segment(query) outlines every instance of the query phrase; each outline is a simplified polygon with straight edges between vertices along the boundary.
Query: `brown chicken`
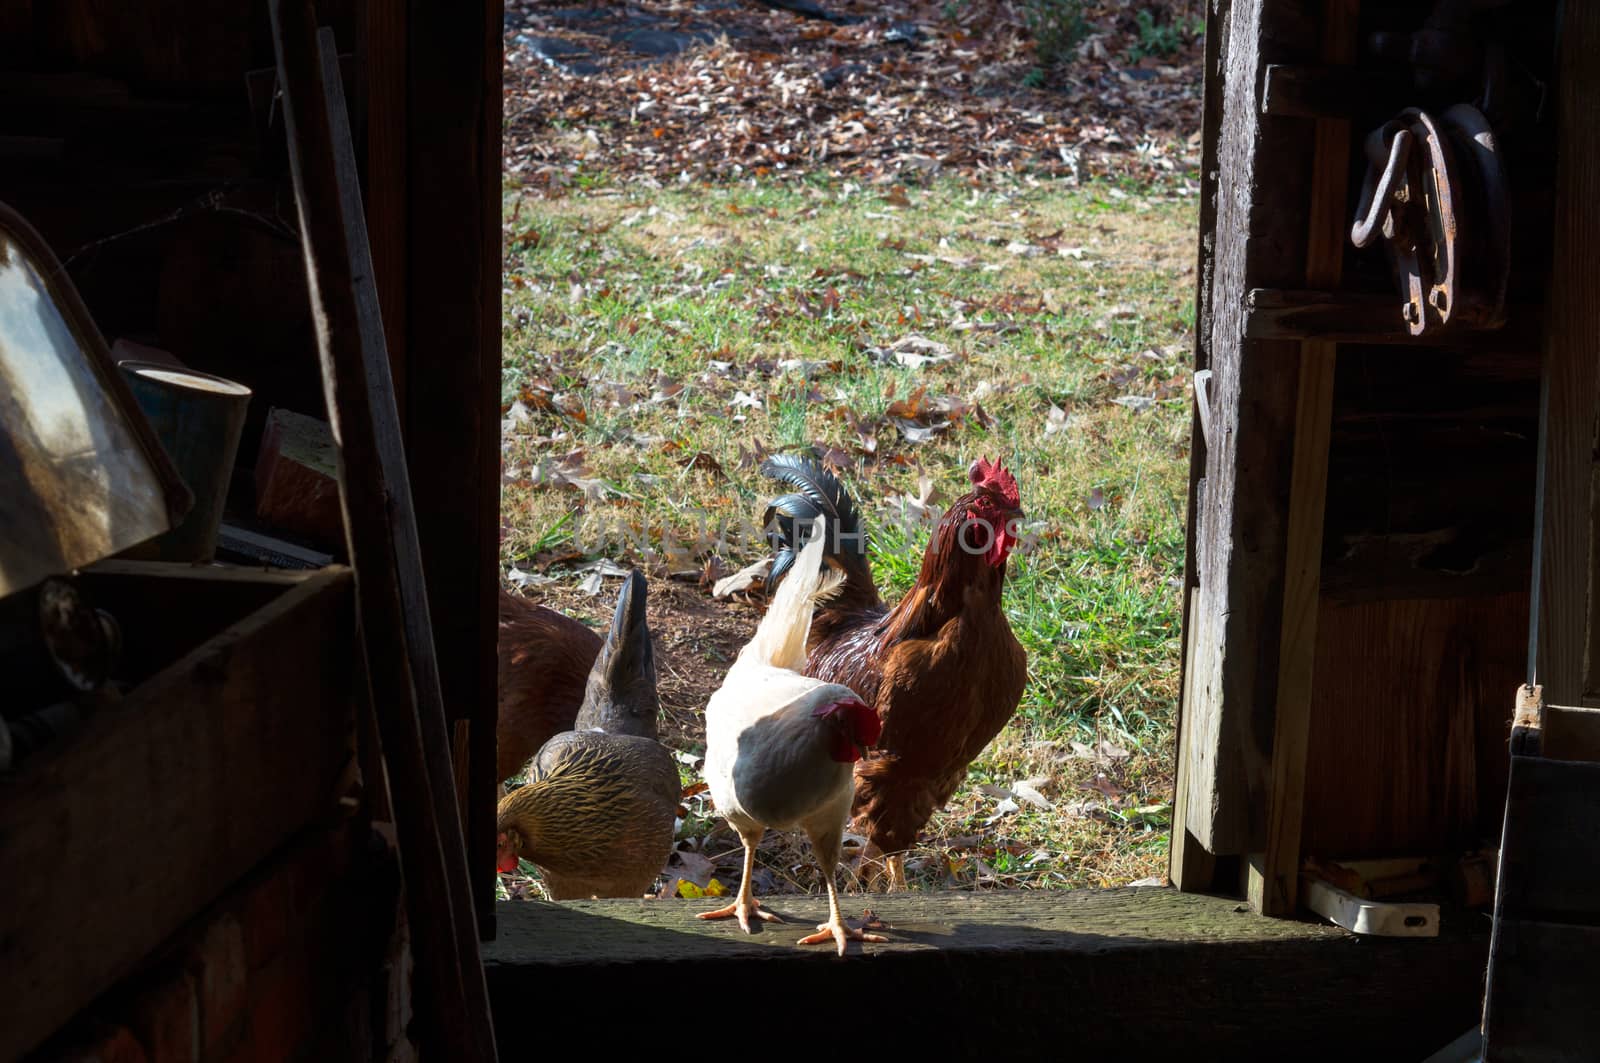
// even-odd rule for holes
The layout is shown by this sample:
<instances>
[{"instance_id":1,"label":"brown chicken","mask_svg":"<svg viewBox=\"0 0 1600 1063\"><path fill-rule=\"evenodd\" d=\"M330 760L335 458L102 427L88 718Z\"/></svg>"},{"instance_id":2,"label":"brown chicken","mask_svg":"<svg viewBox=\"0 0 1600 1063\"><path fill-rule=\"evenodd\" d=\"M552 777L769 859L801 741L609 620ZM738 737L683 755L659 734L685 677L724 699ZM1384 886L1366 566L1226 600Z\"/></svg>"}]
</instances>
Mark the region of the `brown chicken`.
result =
<instances>
[{"instance_id":1,"label":"brown chicken","mask_svg":"<svg viewBox=\"0 0 1600 1063\"><path fill-rule=\"evenodd\" d=\"M892 610L883 603L872 580L864 536L853 503L839 481L810 457L781 456L763 462L762 472L796 490L773 501L764 519L777 547L770 583L779 580L793 564L808 527L821 515L833 533L824 560L845 576L838 594L818 606L810 631L805 674L852 689L875 708L884 726L876 747L856 764L852 820L855 830L868 838L864 861L877 864L873 885L904 886L904 852L916 843L918 832L964 781L968 766L1013 716L1026 684L1026 654L1011 630L1000 603L1008 557L1014 546L1022 513L1016 479L998 463L979 459L970 470L971 490L953 503L932 534L915 584Z\"/></svg>"},{"instance_id":2,"label":"brown chicken","mask_svg":"<svg viewBox=\"0 0 1600 1063\"><path fill-rule=\"evenodd\" d=\"M623 586L609 633L588 677L586 693L573 730L557 734L544 743L529 765L530 783L503 796L498 807L498 871L515 871L520 857L537 864L551 898L638 897L650 888L671 850L681 788L676 765L670 753L657 741L658 700L652 647L646 620L646 582L636 570Z\"/></svg>"},{"instance_id":3,"label":"brown chicken","mask_svg":"<svg viewBox=\"0 0 1600 1063\"><path fill-rule=\"evenodd\" d=\"M498 778L502 781L516 774L551 737L572 728L584 696L591 668L603 644L600 636L580 622L501 590L499 604L498 660L499 712L496 733Z\"/></svg>"}]
</instances>

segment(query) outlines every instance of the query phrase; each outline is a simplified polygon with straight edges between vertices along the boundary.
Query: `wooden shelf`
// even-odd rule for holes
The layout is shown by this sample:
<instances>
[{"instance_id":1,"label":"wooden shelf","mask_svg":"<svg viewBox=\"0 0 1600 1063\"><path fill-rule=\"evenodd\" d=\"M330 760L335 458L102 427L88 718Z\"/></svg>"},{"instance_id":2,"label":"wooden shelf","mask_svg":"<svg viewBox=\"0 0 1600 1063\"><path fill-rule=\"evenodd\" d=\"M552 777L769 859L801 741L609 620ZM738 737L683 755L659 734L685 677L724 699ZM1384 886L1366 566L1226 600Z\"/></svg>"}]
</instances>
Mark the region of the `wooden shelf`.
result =
<instances>
[{"instance_id":1,"label":"wooden shelf","mask_svg":"<svg viewBox=\"0 0 1600 1063\"><path fill-rule=\"evenodd\" d=\"M82 583L98 603L111 606L140 656L170 662L73 732L22 763L14 775L0 780L0 866L11 869L0 914L0 999L25 1003L0 1024L0 1059L18 1058L135 968L170 935L293 833L337 807L338 787L352 761L354 725L350 684L354 653L351 573L342 567L298 575L158 564L109 563L85 572ZM185 648L209 618L215 636Z\"/></svg>"},{"instance_id":2,"label":"wooden shelf","mask_svg":"<svg viewBox=\"0 0 1600 1063\"><path fill-rule=\"evenodd\" d=\"M1344 66L1269 64L1265 68L1261 98L1261 111L1265 116L1381 122L1408 106L1415 94L1409 71Z\"/></svg>"},{"instance_id":3,"label":"wooden shelf","mask_svg":"<svg viewBox=\"0 0 1600 1063\"><path fill-rule=\"evenodd\" d=\"M1401 317L1401 300L1393 293L1360 293L1254 288L1245 297L1245 337L1254 340L1306 340L1472 350L1492 349L1521 350L1537 342L1537 313L1510 308L1506 327L1494 330L1431 329L1420 336L1410 335Z\"/></svg>"}]
</instances>

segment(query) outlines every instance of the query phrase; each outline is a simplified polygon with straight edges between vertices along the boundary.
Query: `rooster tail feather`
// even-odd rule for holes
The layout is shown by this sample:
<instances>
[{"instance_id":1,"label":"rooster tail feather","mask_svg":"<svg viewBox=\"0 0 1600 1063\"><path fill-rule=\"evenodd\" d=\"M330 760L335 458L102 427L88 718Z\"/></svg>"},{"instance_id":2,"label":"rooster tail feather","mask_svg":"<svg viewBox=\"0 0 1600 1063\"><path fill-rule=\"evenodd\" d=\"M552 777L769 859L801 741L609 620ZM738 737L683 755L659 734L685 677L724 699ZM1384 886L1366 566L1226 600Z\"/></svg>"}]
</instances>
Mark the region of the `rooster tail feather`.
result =
<instances>
[{"instance_id":1,"label":"rooster tail feather","mask_svg":"<svg viewBox=\"0 0 1600 1063\"><path fill-rule=\"evenodd\" d=\"M832 533L821 555L836 560L853 590L875 603L877 599L867 559L867 545L856 506L841 482L811 455L793 454L770 457L761 463L760 472L793 490L772 500L763 515L763 526L774 549L774 558L767 580L768 587L777 586L794 565L807 542L807 532L819 518L826 518Z\"/></svg>"},{"instance_id":2,"label":"rooster tail feather","mask_svg":"<svg viewBox=\"0 0 1600 1063\"><path fill-rule=\"evenodd\" d=\"M827 517L819 517L808 541L798 555L794 575L780 586L772 598L754 636L740 653L739 663L750 663L800 671L806 661L806 647L815 604L835 593L844 578L838 571L823 567L821 560L826 538Z\"/></svg>"}]
</instances>

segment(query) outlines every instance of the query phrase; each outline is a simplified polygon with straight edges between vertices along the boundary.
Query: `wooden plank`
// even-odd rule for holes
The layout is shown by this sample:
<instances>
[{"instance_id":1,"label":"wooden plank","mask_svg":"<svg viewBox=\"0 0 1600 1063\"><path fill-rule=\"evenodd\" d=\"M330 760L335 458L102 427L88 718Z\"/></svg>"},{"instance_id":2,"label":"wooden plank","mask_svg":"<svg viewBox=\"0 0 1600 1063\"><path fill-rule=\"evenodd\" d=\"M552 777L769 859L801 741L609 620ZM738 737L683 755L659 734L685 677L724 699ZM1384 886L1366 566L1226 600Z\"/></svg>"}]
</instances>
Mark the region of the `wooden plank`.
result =
<instances>
[{"instance_id":1,"label":"wooden plank","mask_svg":"<svg viewBox=\"0 0 1600 1063\"><path fill-rule=\"evenodd\" d=\"M1196 408L1193 416L1186 511L1184 593L1180 630L1184 650L1180 683L1178 730L1178 770L1181 775L1189 761L1185 744L1192 697L1197 591L1203 567L1197 552L1196 527L1204 489L1211 401L1208 389L1201 386L1201 380L1210 381L1209 352L1215 225L1220 178L1217 169L1217 143L1221 125L1222 84L1209 73L1221 69L1228 0L1206 5L1203 71L1203 110L1199 221L1195 300L1195 336ZM1215 868L1210 854L1188 831L1187 786L1182 779L1177 783L1169 854L1169 877L1179 889L1193 892L1209 889Z\"/></svg>"},{"instance_id":2,"label":"wooden plank","mask_svg":"<svg viewBox=\"0 0 1600 1063\"><path fill-rule=\"evenodd\" d=\"M1260 889L1249 888L1253 907L1266 914L1289 915L1295 911L1299 879L1306 765L1310 728L1329 448L1337 346L1319 339L1304 343L1299 365L1275 715L1265 847L1260 862L1250 861L1251 873L1265 877ZM1336 288L1341 278L1345 238L1345 198L1351 131L1347 120L1323 119L1316 121L1306 259L1306 283L1315 288ZM1332 64L1350 64L1355 54L1358 0L1326 0L1322 58Z\"/></svg>"},{"instance_id":3,"label":"wooden plank","mask_svg":"<svg viewBox=\"0 0 1600 1063\"><path fill-rule=\"evenodd\" d=\"M290 160L330 418L340 445L340 494L356 585L368 689L378 717L405 876L418 979L417 1007L425 1052L469 1060L495 1059L492 1025L473 932L475 926L450 764L449 746L407 470L366 238L354 157L331 38L319 44L308 0L274 0L270 7L278 56Z\"/></svg>"},{"instance_id":4,"label":"wooden plank","mask_svg":"<svg viewBox=\"0 0 1600 1063\"><path fill-rule=\"evenodd\" d=\"M1600 708L1547 705L1543 710L1541 756L1557 760L1600 762Z\"/></svg>"},{"instance_id":5,"label":"wooden plank","mask_svg":"<svg viewBox=\"0 0 1600 1063\"><path fill-rule=\"evenodd\" d=\"M845 961L794 944L826 909L820 895L765 898L790 921L747 936L734 925L696 921L704 901L502 902L499 937L484 952L492 993L502 1016L526 1014L529 999L586 1027L604 1050L638 1029L667 1029L682 1021L682 995L660 991L687 978L760 986L763 1001L837 1000L870 1002L863 1031L904 1015L914 1028L908 1045L936 1039L943 1053L982 1059L993 1054L995 1032L1004 1031L1008 1053L1043 1058L1166 1058L1178 1044L1189 1058L1306 1059L1420 1059L1477 1019L1485 944L1481 917L1426 940L1358 939L1335 926L1254 918L1233 900L1150 888L1076 891L846 895L847 916L858 916L865 902L889 924L887 945L853 946ZM716 1017L719 1043L755 1043L772 1036L772 1008L724 1007ZM959 999L962 1017L940 1022L928 1008ZM629 1000L629 1031L617 1029L614 1001ZM512 1022L501 1021L507 1052L523 1041Z\"/></svg>"},{"instance_id":6,"label":"wooden plank","mask_svg":"<svg viewBox=\"0 0 1600 1063\"><path fill-rule=\"evenodd\" d=\"M130 692L121 704L99 711L71 736L26 760L14 776L0 779L0 865L8 869L0 914L0 999L11 1002L0 1025L0 1058L17 1059L105 990L136 969L169 935L292 834L336 806L338 784L352 756L351 666L354 624L349 570L328 569L304 580ZM161 611L151 597L142 616L124 613L124 625L155 624ZM115 875L115 901L107 901L107 873Z\"/></svg>"},{"instance_id":7,"label":"wooden plank","mask_svg":"<svg viewBox=\"0 0 1600 1063\"><path fill-rule=\"evenodd\" d=\"M413 0L407 6L407 97L413 101L406 137L409 326L405 431L414 492L427 503L418 512L418 530L427 568L427 589L439 653L443 695L453 715L472 720L472 777L469 784L468 856L481 937L493 936L495 852L497 669L496 655L499 554L501 322L501 144L503 3L499 0Z\"/></svg>"},{"instance_id":8,"label":"wooden plank","mask_svg":"<svg viewBox=\"0 0 1600 1063\"><path fill-rule=\"evenodd\" d=\"M385 328L397 407L406 410L407 390L406 379L409 301L407 297L407 239L406 219L408 187L407 158L407 5L365 0L364 27L357 53L360 76L366 87L364 200L377 290Z\"/></svg>"},{"instance_id":9,"label":"wooden plank","mask_svg":"<svg viewBox=\"0 0 1600 1063\"><path fill-rule=\"evenodd\" d=\"M1169 852L1169 877L1175 887L1185 892L1203 892L1211 890L1215 873L1215 857L1187 830L1187 789L1180 785L1175 792ZM1184 764L1188 760L1185 742L1187 729L1180 722L1188 714L1189 700L1186 689L1181 704L1178 743L1178 764ZM1186 676L1192 667L1192 641L1185 649L1184 672ZM1192 610L1192 604L1198 596L1198 588L1189 590L1186 615Z\"/></svg>"},{"instance_id":10,"label":"wooden plank","mask_svg":"<svg viewBox=\"0 0 1600 1063\"><path fill-rule=\"evenodd\" d=\"M1591 1060L1600 1038L1600 1010L1593 1005L1600 992L1600 972L1593 960L1600 952L1600 895L1594 888L1600 877L1600 764L1513 755L1507 799L1484 1019L1486 1060Z\"/></svg>"},{"instance_id":11,"label":"wooden plank","mask_svg":"<svg viewBox=\"0 0 1600 1063\"><path fill-rule=\"evenodd\" d=\"M1506 804L1506 823L1502 847L1495 917L1546 922L1600 925L1600 816L1600 763L1550 760L1539 757L1512 757Z\"/></svg>"},{"instance_id":12,"label":"wooden plank","mask_svg":"<svg viewBox=\"0 0 1600 1063\"><path fill-rule=\"evenodd\" d=\"M1593 975L1595 957L1600 954L1600 927L1553 924L1516 920L1497 924L1491 983L1486 999L1483 1022L1485 1063L1592 1063L1596 1045L1600 1045L1600 1008L1594 1006L1600 987Z\"/></svg>"},{"instance_id":13,"label":"wooden plank","mask_svg":"<svg viewBox=\"0 0 1600 1063\"><path fill-rule=\"evenodd\" d=\"M1245 297L1247 337L1264 340L1324 340L1332 342L1395 345L1420 349L1521 350L1537 342L1540 313L1537 307L1510 307L1507 325L1497 330L1463 330L1431 329L1420 336L1411 337L1400 317L1401 299L1392 293L1343 292L1320 289L1253 288Z\"/></svg>"},{"instance_id":14,"label":"wooden plank","mask_svg":"<svg viewBox=\"0 0 1600 1063\"><path fill-rule=\"evenodd\" d=\"M1184 726L1192 733L1178 783L1185 788L1186 827L1198 842L1217 855L1236 855L1260 846L1265 833L1265 795L1277 658L1274 637L1282 601L1285 523L1280 500L1288 490L1296 375L1285 371L1285 359L1299 353L1295 347L1246 339L1244 293L1252 287L1290 287L1304 284L1306 203L1311 129L1301 122L1268 122L1260 116L1256 92L1262 64L1312 59L1317 27L1284 6L1239 0L1228 7L1221 70L1207 71L1208 83L1222 90L1216 169L1227 177L1218 186L1211 283L1210 357L1213 445L1205 452L1205 495L1197 497L1194 542L1200 597L1190 628L1195 664L1186 683L1194 689Z\"/></svg>"},{"instance_id":15,"label":"wooden plank","mask_svg":"<svg viewBox=\"0 0 1600 1063\"><path fill-rule=\"evenodd\" d=\"M1409 72L1402 68L1379 68L1345 65L1303 65L1269 64L1264 72L1261 105L1262 113L1276 117L1327 118L1357 121L1374 128L1393 116L1415 92Z\"/></svg>"},{"instance_id":16,"label":"wooden plank","mask_svg":"<svg viewBox=\"0 0 1600 1063\"><path fill-rule=\"evenodd\" d=\"M311 572L270 571L152 562L105 560L83 570L78 579L92 602L119 620L123 643L122 658L128 665L127 679L142 680L215 635L219 627L235 623L313 576ZM152 599L162 602L161 623L144 622Z\"/></svg>"},{"instance_id":17,"label":"wooden plank","mask_svg":"<svg viewBox=\"0 0 1600 1063\"><path fill-rule=\"evenodd\" d=\"M1499 835L1508 765L1506 743L1510 696L1524 669L1528 596L1525 590L1496 596L1347 603L1325 600L1321 605L1312 712L1302 834L1302 853L1324 856L1381 857L1470 849Z\"/></svg>"},{"instance_id":18,"label":"wooden plank","mask_svg":"<svg viewBox=\"0 0 1600 1063\"><path fill-rule=\"evenodd\" d=\"M1582 703L1591 707L1600 707L1600 618L1595 617L1595 604L1600 593L1600 460L1591 466L1590 479L1590 549L1588 575L1589 615L1586 620L1586 643L1585 670ZM1600 453L1600 425L1597 425L1596 453Z\"/></svg>"},{"instance_id":19,"label":"wooden plank","mask_svg":"<svg viewBox=\"0 0 1600 1063\"><path fill-rule=\"evenodd\" d=\"M1547 405L1541 431L1543 443L1543 496L1539 501L1541 535L1536 658L1529 663L1547 703L1576 704L1585 692L1585 650L1592 640L1596 611L1585 570L1595 555L1595 534L1591 524L1591 481L1595 452L1600 361L1596 355L1595 330L1600 314L1600 263L1594 251L1600 244L1600 174L1590 162L1600 150L1600 115L1593 103L1600 94L1600 66L1593 59L1600 47L1600 14L1593 5L1564 5L1556 93L1556 161L1554 219L1545 322L1545 374Z\"/></svg>"}]
</instances>

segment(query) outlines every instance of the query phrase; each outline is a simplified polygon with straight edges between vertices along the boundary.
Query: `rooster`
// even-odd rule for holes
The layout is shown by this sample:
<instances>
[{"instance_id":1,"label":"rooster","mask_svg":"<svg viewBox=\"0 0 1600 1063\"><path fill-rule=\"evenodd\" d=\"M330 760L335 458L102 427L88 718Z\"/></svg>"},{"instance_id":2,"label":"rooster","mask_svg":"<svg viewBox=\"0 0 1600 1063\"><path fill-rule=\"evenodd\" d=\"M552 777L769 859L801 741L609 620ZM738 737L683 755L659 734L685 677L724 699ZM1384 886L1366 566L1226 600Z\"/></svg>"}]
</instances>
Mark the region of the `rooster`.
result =
<instances>
[{"instance_id":1,"label":"rooster","mask_svg":"<svg viewBox=\"0 0 1600 1063\"><path fill-rule=\"evenodd\" d=\"M650 887L671 852L681 787L673 757L657 740L658 699L652 647L646 621L646 581L634 570L620 592L612 624L591 671L573 730L555 735L545 742L529 764L531 782L501 798L497 819L499 872L516 871L519 856L534 861L552 898L639 897Z\"/></svg>"},{"instance_id":2,"label":"rooster","mask_svg":"<svg viewBox=\"0 0 1600 1063\"><path fill-rule=\"evenodd\" d=\"M879 735L879 717L846 686L807 678L800 673L815 602L840 582L821 568L822 540L820 535L801 552L798 573L779 589L751 641L742 649L725 680L706 706L705 778L715 805L739 834L744 847L743 875L735 901L723 908L698 914L703 920L736 916L742 929L751 932L750 918L781 922L752 897L754 855L765 829L804 829L825 880L829 901L829 919L798 944L835 942L842 957L848 940L882 941L886 938L846 926L841 913L834 879L853 791L852 766Z\"/></svg>"},{"instance_id":3,"label":"rooster","mask_svg":"<svg viewBox=\"0 0 1600 1063\"><path fill-rule=\"evenodd\" d=\"M503 781L519 772L550 737L571 729L585 695L585 686L602 643L601 637L577 620L508 593L502 587L499 600L498 661L499 710L496 728L498 780Z\"/></svg>"},{"instance_id":4,"label":"rooster","mask_svg":"<svg viewBox=\"0 0 1600 1063\"><path fill-rule=\"evenodd\" d=\"M968 470L972 489L952 504L931 535L916 583L892 610L883 603L873 582L864 537L854 504L839 481L811 457L779 456L764 461L761 471L794 491L772 501L763 520L777 547L769 587L791 570L805 572L811 544L797 554L802 528L823 518L835 531L823 559L842 582L836 594L818 609L810 631L805 675L849 687L873 706L884 727L877 748L856 765L852 828L868 838L863 862L877 864L873 885L904 886L904 852L916 843L918 832L957 790L970 764L1013 716L1026 684L1026 653L1013 634L1002 609L1002 586L1022 515L1017 481L1000 463L980 459Z\"/></svg>"}]
</instances>

